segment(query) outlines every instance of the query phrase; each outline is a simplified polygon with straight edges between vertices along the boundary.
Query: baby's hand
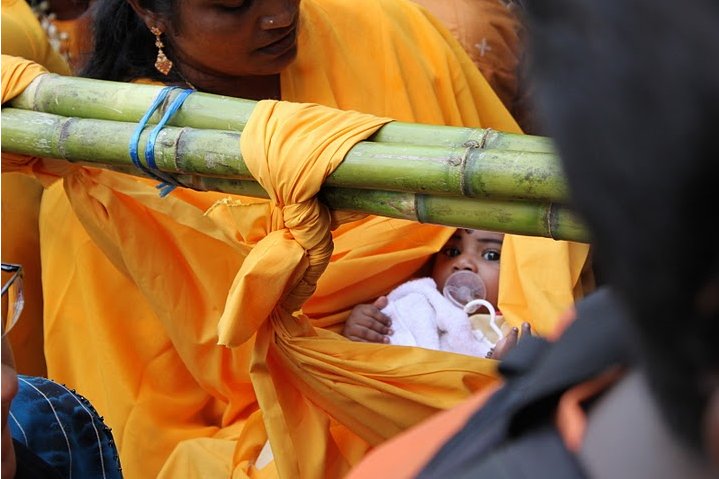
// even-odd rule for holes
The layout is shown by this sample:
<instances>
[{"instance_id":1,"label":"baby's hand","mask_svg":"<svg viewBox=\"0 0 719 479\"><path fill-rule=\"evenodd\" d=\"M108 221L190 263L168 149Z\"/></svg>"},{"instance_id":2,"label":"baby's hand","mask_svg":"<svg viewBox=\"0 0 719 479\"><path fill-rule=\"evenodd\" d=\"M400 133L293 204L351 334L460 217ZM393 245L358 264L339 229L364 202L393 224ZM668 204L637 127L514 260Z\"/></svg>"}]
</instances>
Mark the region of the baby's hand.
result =
<instances>
[{"instance_id":1,"label":"baby's hand","mask_svg":"<svg viewBox=\"0 0 719 479\"><path fill-rule=\"evenodd\" d=\"M498 341L493 349L487 354L487 358L500 360L512 349L516 346L519 340L519 330L515 326L506 336ZM525 322L522 325L522 337L531 335L531 327L529 323Z\"/></svg>"},{"instance_id":2,"label":"baby's hand","mask_svg":"<svg viewBox=\"0 0 719 479\"><path fill-rule=\"evenodd\" d=\"M388 302L386 296L381 296L372 304L362 304L354 307L349 317L345 323L342 334L346 337L354 341L382 343L389 343L389 336L394 332L390 329L391 323L391 319L379 310L387 306Z\"/></svg>"}]
</instances>

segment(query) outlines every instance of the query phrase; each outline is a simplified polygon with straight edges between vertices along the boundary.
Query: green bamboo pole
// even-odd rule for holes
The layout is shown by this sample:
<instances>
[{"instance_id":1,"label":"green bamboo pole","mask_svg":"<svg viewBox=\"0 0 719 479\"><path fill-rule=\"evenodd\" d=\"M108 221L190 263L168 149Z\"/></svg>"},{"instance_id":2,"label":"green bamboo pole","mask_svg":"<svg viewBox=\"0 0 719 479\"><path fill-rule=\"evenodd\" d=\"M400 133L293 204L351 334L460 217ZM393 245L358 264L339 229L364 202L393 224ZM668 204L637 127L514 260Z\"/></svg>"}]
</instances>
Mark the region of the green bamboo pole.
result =
<instances>
[{"instance_id":1,"label":"green bamboo pole","mask_svg":"<svg viewBox=\"0 0 719 479\"><path fill-rule=\"evenodd\" d=\"M341 165L327 180L327 186L467 197L474 198L502 198L536 200L562 203L567 197L567 190L554 154L503 150L484 150L480 148L423 146L361 142L350 151ZM2 151L45 157L118 166L130 163L128 144L137 125L131 123L71 118L5 107L2 111ZM155 147L155 157L159 169L166 172L246 179L253 179L240 154L240 132L167 127L159 135ZM149 127L139 143L140 156L144 160L144 148Z\"/></svg>"},{"instance_id":2,"label":"green bamboo pole","mask_svg":"<svg viewBox=\"0 0 719 479\"><path fill-rule=\"evenodd\" d=\"M14 108L52 113L63 116L133 122L139 121L162 86L113 82L47 74L39 77L20 95L10 102ZM486 149L501 149L539 152L555 154L550 140L541 137L503 133L487 129L424 125L409 123L393 122L381 128L370 140L376 142L448 147L471 145ZM174 126L239 131L243 130L257 102L204 93L196 93L187 98L180 111L172 118L169 124ZM150 120L156 122L162 113L162 109ZM171 95L166 104L170 103L175 95Z\"/></svg>"},{"instance_id":3,"label":"green bamboo pole","mask_svg":"<svg viewBox=\"0 0 719 479\"><path fill-rule=\"evenodd\" d=\"M439 225L487 230L522 235L546 237L561 240L588 242L589 238L583 225L575 215L566 207L554 204L523 201L476 200L466 198L440 197L420 194L359 189L329 187L325 186L320 193L320 199L333 210L349 211ZM259 198L269 198L258 182L192 175L178 175L178 179L187 186L202 191L213 191ZM114 169L120 172L137 175L138 171L124 166Z\"/></svg>"},{"instance_id":4,"label":"green bamboo pole","mask_svg":"<svg viewBox=\"0 0 719 479\"><path fill-rule=\"evenodd\" d=\"M586 230L577 218L568 208L554 204L519 201L483 200L479 201L465 198L443 197L397 192L370 191L353 189L323 188L321 198L334 209L370 213L382 216L412 220L418 222L476 229L482 229L524 235L538 236L584 242L588 241Z\"/></svg>"},{"instance_id":5,"label":"green bamboo pole","mask_svg":"<svg viewBox=\"0 0 719 479\"><path fill-rule=\"evenodd\" d=\"M15 108L52 113L62 116L132 122L138 122L146 112L162 86L154 85L116 82L62 76L54 74L46 74L38 77L17 97L9 103ZM169 125L211 129L242 131L257 102L216 95L197 93L188 97L183 106L170 121ZM160 108L150 121L156 123L164 112L164 108ZM177 93L169 97L164 106L168 106Z\"/></svg>"}]
</instances>

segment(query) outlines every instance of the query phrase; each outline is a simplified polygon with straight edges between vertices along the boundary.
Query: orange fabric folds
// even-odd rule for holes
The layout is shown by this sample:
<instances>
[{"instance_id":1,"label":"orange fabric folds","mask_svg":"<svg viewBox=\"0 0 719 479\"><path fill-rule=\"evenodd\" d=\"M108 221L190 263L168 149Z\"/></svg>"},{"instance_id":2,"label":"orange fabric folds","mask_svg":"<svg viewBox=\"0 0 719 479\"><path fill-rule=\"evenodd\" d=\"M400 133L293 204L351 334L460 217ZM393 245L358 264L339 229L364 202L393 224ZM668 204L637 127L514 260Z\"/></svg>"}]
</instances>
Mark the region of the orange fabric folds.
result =
<instances>
[{"instance_id":1,"label":"orange fabric folds","mask_svg":"<svg viewBox=\"0 0 719 479\"><path fill-rule=\"evenodd\" d=\"M120 299L114 308L97 309L97 316L83 318L82 331L69 321L48 323L49 334L82 334L91 339L89 349L101 344L94 361L82 368L68 366L80 363L86 352L83 348L68 348L51 363L56 368L64 368L71 383L99 375L113 383L112 398L93 391L103 411L116 415L129 400L134 406L122 412L127 421L114 427L121 446L139 460L130 463L137 472L143 464L135 455L154 451L166 458L158 477L301 477L306 478L341 477L372 447L439 410L448 408L495 380L494 361L414 348L354 343L330 331L316 327L303 313L291 314L314 290L315 281L333 255L330 228L354 216L331 215L313 196L353 144L369 135L388 120L352 112L340 112L322 106L260 102L243 135L242 152L253 174L269 190L271 202L206 194L201 201L193 192L179 191L160 199L148 181L106 171L77 167L64 170L64 188L79 222L102 254L94 250L87 239L71 253L47 258L69 278L78 278L71 293L84 297L80 302L63 303L63 292L50 289L48 306L67 318L77 318L77 308L99 304L101 290ZM69 225L78 227L74 219L61 215L44 228L45 238ZM269 438L274 463L257 459ZM59 162L33 161L34 170L53 169ZM92 272L112 265L120 274L97 276ZM118 340L127 333L137 338L133 343ZM217 337L234 348L217 347ZM160 324L145 319L153 311ZM384 262L381 255L367 263ZM130 378L148 378L135 383Z\"/></svg>"},{"instance_id":2,"label":"orange fabric folds","mask_svg":"<svg viewBox=\"0 0 719 479\"><path fill-rule=\"evenodd\" d=\"M24 283L25 305L22 321L10 332L9 337L15 356L15 363L19 373L46 376L46 370L43 352L42 319L42 297L38 223L40 202L43 191L42 185L34 178L16 173L7 173L8 169L3 167L1 195L2 249L2 261L23 264L26 279ZM12 99L25 89L36 77L47 72L42 66L20 58L2 54L2 102ZM23 26L22 20L37 22L33 17L12 18L7 5L3 1L2 22L2 37L13 30L12 25ZM23 36L19 34L2 43L3 52L19 50L33 50L33 46ZM17 5L30 10L25 1L20 1Z\"/></svg>"},{"instance_id":3,"label":"orange fabric folds","mask_svg":"<svg viewBox=\"0 0 719 479\"><path fill-rule=\"evenodd\" d=\"M314 197L325 179L339 164L350 147L371 134L388 120L353 112L341 113L325 107L271 102L259 103L242 137L242 152L250 170L270 195L268 233L254 247L245 260L230 293L219 327L219 341L232 345L241 344L257 332L251 367L252 382L262 411L277 467L282 477L339 477L354 461L344 457L343 450L364 450L368 444L376 445L412 424L417 414L426 416L437 406L454 403L469 391L493 379L493 363L489 361L388 346L352 343L334 333L314 328L308 318L300 313L292 314L314 291L317 280L330 260L332 249L331 225L353 217L341 214L334 218ZM221 202L207 214L212 218L220 209L245 207ZM430 387L432 398L423 398L417 392ZM234 215L247 220L249 214Z\"/></svg>"},{"instance_id":4,"label":"orange fabric folds","mask_svg":"<svg viewBox=\"0 0 719 479\"><path fill-rule=\"evenodd\" d=\"M269 316L270 311L293 313L314 293L319 278L329 263L332 252L332 242L329 210L315 198L327 176L334 171L352 146L371 135L381 126L391 120L353 112L339 114L335 110L317 105L292 104L265 101L259 103L242 135L242 153L252 174L270 195L268 218L270 230L265 238L259 241L245 260L229 295L229 300L220 322L219 342L233 347L246 341L255 333L260 321ZM245 311L253 311L252 320L237 320ZM226 201L213 209L229 207ZM304 331L294 330L296 336Z\"/></svg>"}]
</instances>

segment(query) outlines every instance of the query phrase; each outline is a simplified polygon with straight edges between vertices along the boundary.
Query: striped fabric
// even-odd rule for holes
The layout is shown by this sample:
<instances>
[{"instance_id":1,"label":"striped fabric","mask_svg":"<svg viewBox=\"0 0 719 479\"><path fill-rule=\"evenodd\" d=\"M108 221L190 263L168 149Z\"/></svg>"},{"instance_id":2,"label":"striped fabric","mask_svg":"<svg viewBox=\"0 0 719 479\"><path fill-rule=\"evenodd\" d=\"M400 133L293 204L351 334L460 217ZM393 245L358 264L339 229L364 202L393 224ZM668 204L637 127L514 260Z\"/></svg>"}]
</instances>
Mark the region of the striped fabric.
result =
<instances>
[{"instance_id":1,"label":"striped fabric","mask_svg":"<svg viewBox=\"0 0 719 479\"><path fill-rule=\"evenodd\" d=\"M111 431L105 424L88 400L62 385L44 378L18 375L19 390L11 405L9 420L13 438L24 445L54 468L64 477L81 479L117 479L122 477L119 459Z\"/></svg>"}]
</instances>

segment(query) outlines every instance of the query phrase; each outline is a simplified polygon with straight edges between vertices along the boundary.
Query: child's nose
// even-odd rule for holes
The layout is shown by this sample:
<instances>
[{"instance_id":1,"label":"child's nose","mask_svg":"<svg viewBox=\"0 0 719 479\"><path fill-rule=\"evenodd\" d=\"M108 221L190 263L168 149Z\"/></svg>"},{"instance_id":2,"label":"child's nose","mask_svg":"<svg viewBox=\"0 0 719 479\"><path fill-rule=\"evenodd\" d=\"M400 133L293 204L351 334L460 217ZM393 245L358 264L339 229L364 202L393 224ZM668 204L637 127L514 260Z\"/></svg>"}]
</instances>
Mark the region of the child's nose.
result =
<instances>
[{"instance_id":1,"label":"child's nose","mask_svg":"<svg viewBox=\"0 0 719 479\"><path fill-rule=\"evenodd\" d=\"M478 269L476 263L467 258L460 257L455 264L454 269L455 271L464 270L470 271L474 273L478 273Z\"/></svg>"}]
</instances>

